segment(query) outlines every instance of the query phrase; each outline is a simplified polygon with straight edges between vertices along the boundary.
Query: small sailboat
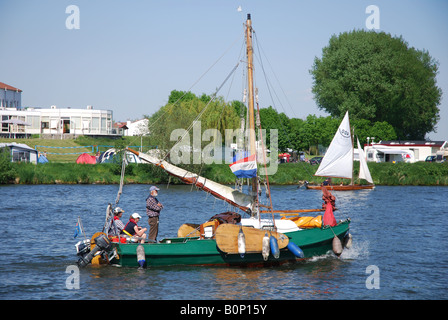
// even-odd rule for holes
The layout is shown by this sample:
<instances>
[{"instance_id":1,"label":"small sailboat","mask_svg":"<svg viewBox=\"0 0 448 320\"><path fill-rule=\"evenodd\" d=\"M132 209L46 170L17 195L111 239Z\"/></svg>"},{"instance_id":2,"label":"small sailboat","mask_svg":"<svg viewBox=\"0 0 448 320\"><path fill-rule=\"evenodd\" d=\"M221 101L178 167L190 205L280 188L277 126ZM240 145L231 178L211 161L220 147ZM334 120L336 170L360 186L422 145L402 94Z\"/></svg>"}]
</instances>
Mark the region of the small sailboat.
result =
<instances>
[{"instance_id":1,"label":"small sailboat","mask_svg":"<svg viewBox=\"0 0 448 320\"><path fill-rule=\"evenodd\" d=\"M334 178L332 177L351 179L350 185L333 185L329 184L316 185L305 184L307 189L322 189L323 185L330 190L341 191L349 190L374 189L375 186L368 167L367 165L365 156L358 139L357 140L357 145L359 156L360 169L359 172L359 179L365 179L369 184L362 185L353 183L353 172L354 152L353 139L350 128L349 115L347 111L332 141L315 174L315 176L320 176L330 178Z\"/></svg>"},{"instance_id":2,"label":"small sailboat","mask_svg":"<svg viewBox=\"0 0 448 320\"><path fill-rule=\"evenodd\" d=\"M189 265L259 266L276 265L322 255L332 250L339 255L341 250L334 246L349 236L350 218L336 222L333 213L334 203L329 192L324 188L324 208L314 209L274 210L272 204L264 205L259 200L259 181L255 148L255 119L253 76L252 22L249 14L246 25L247 64L249 95L248 103L250 128L249 155L241 160L235 161L229 168L236 176L249 179L250 189L248 193L218 183L174 165L164 159L127 148L126 151L133 153L143 162L159 167L186 184L194 185L199 189L231 205L235 211L216 214L211 213L211 219L201 224L185 223L178 228L177 237L163 239L159 242L138 243L125 235L111 236L107 234L108 228L103 227L103 232L97 233L91 238L77 244L79 260L78 264L84 266L90 263L138 267ZM299 215L303 213L326 211L317 223L305 225L297 223ZM105 226L115 222L110 216L113 205L108 205ZM264 214L271 218L260 218ZM121 182L119 195L123 187Z\"/></svg>"}]
</instances>

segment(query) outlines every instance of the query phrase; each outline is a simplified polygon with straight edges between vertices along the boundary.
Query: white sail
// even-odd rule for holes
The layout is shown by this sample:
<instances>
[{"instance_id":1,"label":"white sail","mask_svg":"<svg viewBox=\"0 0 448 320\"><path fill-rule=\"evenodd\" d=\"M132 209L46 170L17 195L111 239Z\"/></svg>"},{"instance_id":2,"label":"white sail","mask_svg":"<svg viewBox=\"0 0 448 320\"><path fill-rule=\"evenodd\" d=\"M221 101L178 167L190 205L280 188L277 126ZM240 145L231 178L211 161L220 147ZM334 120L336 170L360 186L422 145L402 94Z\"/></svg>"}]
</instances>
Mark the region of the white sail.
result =
<instances>
[{"instance_id":1,"label":"white sail","mask_svg":"<svg viewBox=\"0 0 448 320\"><path fill-rule=\"evenodd\" d=\"M359 157L360 164L359 177L360 179L364 179L373 184L373 180L370 173L363 150L360 145L359 140L357 137L357 142Z\"/></svg>"},{"instance_id":2,"label":"white sail","mask_svg":"<svg viewBox=\"0 0 448 320\"><path fill-rule=\"evenodd\" d=\"M349 116L347 111L320 165L315 175L318 176L332 177L347 178L352 179L353 169L353 147L350 129Z\"/></svg>"},{"instance_id":3,"label":"white sail","mask_svg":"<svg viewBox=\"0 0 448 320\"><path fill-rule=\"evenodd\" d=\"M230 187L222 185L218 183L173 165L156 157L133 150L128 148L129 151L137 155L141 159L160 167L170 174L177 177L186 183L195 185L201 189L214 195L214 196L227 202L234 206L246 211L249 209L253 211L253 206L254 198L248 195L238 191Z\"/></svg>"}]
</instances>

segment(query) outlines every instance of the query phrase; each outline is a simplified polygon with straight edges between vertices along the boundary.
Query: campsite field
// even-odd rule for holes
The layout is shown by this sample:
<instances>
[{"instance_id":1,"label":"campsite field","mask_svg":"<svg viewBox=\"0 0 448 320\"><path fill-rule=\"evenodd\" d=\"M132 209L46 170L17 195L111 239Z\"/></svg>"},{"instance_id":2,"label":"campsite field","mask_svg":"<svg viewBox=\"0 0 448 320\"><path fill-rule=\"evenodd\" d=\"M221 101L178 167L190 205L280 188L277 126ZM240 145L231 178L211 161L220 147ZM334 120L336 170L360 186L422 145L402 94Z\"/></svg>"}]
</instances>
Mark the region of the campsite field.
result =
<instances>
[{"instance_id":1,"label":"campsite field","mask_svg":"<svg viewBox=\"0 0 448 320\"><path fill-rule=\"evenodd\" d=\"M36 149L40 152L45 153L50 162L65 163L75 163L78 156L82 153L87 153L94 155L97 149L101 152L106 150L111 147L115 147L119 148L128 145L139 145L141 142L140 137L125 137L117 139L95 138L81 136L75 139L46 139L38 138L22 139L0 138L0 142L8 143L13 142L25 144L34 149ZM147 140L142 143L147 144Z\"/></svg>"}]
</instances>

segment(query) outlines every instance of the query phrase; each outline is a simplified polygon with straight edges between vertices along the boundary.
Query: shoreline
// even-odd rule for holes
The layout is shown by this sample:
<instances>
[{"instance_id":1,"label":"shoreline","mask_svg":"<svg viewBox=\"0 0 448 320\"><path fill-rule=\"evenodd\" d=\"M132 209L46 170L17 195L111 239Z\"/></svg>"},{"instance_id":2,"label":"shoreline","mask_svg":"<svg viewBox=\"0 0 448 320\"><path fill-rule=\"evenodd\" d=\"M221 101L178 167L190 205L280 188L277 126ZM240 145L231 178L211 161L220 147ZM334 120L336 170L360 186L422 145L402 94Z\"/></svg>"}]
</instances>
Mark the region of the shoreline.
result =
<instances>
[{"instance_id":1,"label":"shoreline","mask_svg":"<svg viewBox=\"0 0 448 320\"><path fill-rule=\"evenodd\" d=\"M121 165L112 163L91 165L68 163L52 163L40 164L12 163L13 177L7 184L37 185L42 184L92 184L111 185L120 183ZM448 186L448 163L436 163L418 162L413 164L403 163L368 163L375 185L380 186ZM301 185L307 180L311 184L319 184L326 178L313 176L318 167L306 163L287 163L278 165L277 173L269 176L269 185ZM170 176L160 168L147 164L130 164L126 168L124 184L169 184L180 185L185 184L176 178ZM209 165L181 165L182 168L193 172L197 172L203 177L225 185L231 185L235 183L235 177L226 164L211 164ZM349 184L349 179L341 179L333 178L333 184ZM355 164L354 172L356 177L359 170ZM354 184L362 182L355 178ZM262 181L265 176L261 176Z\"/></svg>"}]
</instances>

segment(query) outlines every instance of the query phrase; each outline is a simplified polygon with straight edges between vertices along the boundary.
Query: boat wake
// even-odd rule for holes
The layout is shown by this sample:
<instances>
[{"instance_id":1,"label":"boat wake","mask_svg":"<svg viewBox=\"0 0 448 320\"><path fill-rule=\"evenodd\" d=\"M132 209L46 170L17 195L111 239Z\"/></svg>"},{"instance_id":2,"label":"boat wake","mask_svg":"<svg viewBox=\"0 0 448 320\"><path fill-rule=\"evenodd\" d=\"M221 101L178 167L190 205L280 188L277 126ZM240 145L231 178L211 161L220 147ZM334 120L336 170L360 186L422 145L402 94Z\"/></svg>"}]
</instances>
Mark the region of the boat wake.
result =
<instances>
[{"instance_id":1,"label":"boat wake","mask_svg":"<svg viewBox=\"0 0 448 320\"><path fill-rule=\"evenodd\" d=\"M348 249L349 248L344 248L343 252L339 258L343 260L357 260L359 259L368 257L369 253L369 245L368 241L353 241L352 246Z\"/></svg>"},{"instance_id":2,"label":"boat wake","mask_svg":"<svg viewBox=\"0 0 448 320\"><path fill-rule=\"evenodd\" d=\"M344 248L341 255L338 258L332 251L328 251L325 255L315 256L307 260L307 262L313 263L325 260L332 259L336 259L344 261L357 260L369 257L369 245L368 241L360 241L362 242L353 241L351 248Z\"/></svg>"}]
</instances>

